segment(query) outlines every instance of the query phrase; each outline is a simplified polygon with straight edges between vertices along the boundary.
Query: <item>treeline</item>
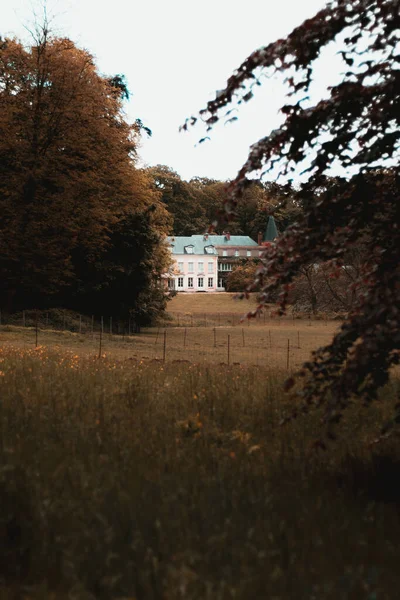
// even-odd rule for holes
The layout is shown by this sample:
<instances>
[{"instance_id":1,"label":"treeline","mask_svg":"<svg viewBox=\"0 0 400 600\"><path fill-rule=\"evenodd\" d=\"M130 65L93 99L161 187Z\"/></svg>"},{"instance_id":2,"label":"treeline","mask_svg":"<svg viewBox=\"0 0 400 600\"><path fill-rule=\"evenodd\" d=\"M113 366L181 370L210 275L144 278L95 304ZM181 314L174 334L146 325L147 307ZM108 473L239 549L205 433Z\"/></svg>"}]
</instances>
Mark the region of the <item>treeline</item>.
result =
<instances>
[{"instance_id":1,"label":"treeline","mask_svg":"<svg viewBox=\"0 0 400 600\"><path fill-rule=\"evenodd\" d=\"M189 181L185 181L174 171L164 164L146 169L153 182L153 189L161 193L161 200L173 219L173 234L183 236L189 236L207 231L211 224L218 220L215 231L220 234L225 227L234 235L247 235L257 240L259 230L265 232L270 212L274 209L274 215L280 230L284 229L297 218L301 211L301 203L297 200L295 191L289 186L283 186L276 183L255 181L248 186L232 220L226 223L224 219L224 203L227 198L227 188L230 182L198 177L193 178Z\"/></svg>"}]
</instances>

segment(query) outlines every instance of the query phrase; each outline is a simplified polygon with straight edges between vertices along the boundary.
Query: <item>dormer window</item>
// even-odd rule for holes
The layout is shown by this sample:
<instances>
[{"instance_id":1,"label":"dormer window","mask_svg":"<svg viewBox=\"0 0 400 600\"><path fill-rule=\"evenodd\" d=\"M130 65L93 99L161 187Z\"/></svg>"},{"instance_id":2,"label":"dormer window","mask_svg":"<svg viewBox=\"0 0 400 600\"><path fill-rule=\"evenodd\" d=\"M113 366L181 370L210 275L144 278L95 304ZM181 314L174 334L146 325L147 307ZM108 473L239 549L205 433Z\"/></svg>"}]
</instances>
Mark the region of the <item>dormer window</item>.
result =
<instances>
[{"instance_id":1,"label":"dormer window","mask_svg":"<svg viewBox=\"0 0 400 600\"><path fill-rule=\"evenodd\" d=\"M213 245L209 245L204 247L204 250L206 254L213 254L215 253L215 249Z\"/></svg>"},{"instance_id":2,"label":"dormer window","mask_svg":"<svg viewBox=\"0 0 400 600\"><path fill-rule=\"evenodd\" d=\"M185 253L189 254L193 254L194 252L194 247L193 245L189 245L184 247Z\"/></svg>"}]
</instances>

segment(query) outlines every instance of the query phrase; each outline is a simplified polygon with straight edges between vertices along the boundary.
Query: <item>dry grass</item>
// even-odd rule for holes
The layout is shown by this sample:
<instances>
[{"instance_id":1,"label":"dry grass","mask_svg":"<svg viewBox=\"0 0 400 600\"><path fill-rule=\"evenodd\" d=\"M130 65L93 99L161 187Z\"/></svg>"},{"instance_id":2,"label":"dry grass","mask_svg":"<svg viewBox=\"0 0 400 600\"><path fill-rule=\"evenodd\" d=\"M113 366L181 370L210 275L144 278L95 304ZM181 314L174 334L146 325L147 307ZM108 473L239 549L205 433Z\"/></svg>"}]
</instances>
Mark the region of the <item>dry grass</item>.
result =
<instances>
[{"instance_id":1,"label":"dry grass","mask_svg":"<svg viewBox=\"0 0 400 600\"><path fill-rule=\"evenodd\" d=\"M249 299L239 300L234 299L236 294L227 292L218 292L214 293L179 293L168 303L168 310L171 314L180 313L216 313L220 312L227 313L233 313L242 315L251 310L254 310L257 305L256 298L256 294L251 294Z\"/></svg>"},{"instance_id":2,"label":"dry grass","mask_svg":"<svg viewBox=\"0 0 400 600\"><path fill-rule=\"evenodd\" d=\"M268 326L245 326L246 344L240 365L220 365L205 352L213 341L212 329L193 328L186 335L198 335L199 348L189 336L186 355L182 349L183 329L166 329L171 354L166 363L138 359L145 352L161 356L162 329L156 345L156 329L130 339L106 339L105 358L95 359L97 341L75 333L39 332L41 342L46 341L51 348L34 348L34 330L1 330L0 368L0 598L55 598L163 600L243 600L263 598L310 600L391 600L398 597L398 561L400 530L400 450L395 438L378 447L369 445L395 402L400 387L396 378L383 392L384 401L367 410L355 406L343 422L340 440L326 453L315 453L313 443L321 433L318 413L280 429L279 421L293 403L281 390L286 374L284 342L294 332L290 321ZM301 323L299 356L331 336L334 324L311 326ZM275 357L268 347L261 367L252 364L251 343L257 350L262 339L268 345L270 329L277 346ZM228 330L236 341L239 354L241 327ZM182 362L192 351L197 364ZM222 344L227 329L216 331ZM216 347L222 358L226 347Z\"/></svg>"},{"instance_id":3,"label":"dry grass","mask_svg":"<svg viewBox=\"0 0 400 600\"><path fill-rule=\"evenodd\" d=\"M166 336L166 346L165 357L167 361L185 360L193 362L228 363L228 335L229 337L229 362L250 365L266 365L287 368L289 341L289 369L296 368L309 358L311 350L330 342L338 322L311 322L274 319L264 324L253 321L246 321L234 327L175 327L146 329L139 335L121 336L106 334L102 336L102 355L112 358L156 359L161 361L164 357L164 331ZM82 357L99 356L100 333L86 334L39 329L38 334L38 344L55 350L68 349ZM0 342L4 347L9 346L28 349L34 347L36 342L36 329L7 326L0 329Z\"/></svg>"}]
</instances>

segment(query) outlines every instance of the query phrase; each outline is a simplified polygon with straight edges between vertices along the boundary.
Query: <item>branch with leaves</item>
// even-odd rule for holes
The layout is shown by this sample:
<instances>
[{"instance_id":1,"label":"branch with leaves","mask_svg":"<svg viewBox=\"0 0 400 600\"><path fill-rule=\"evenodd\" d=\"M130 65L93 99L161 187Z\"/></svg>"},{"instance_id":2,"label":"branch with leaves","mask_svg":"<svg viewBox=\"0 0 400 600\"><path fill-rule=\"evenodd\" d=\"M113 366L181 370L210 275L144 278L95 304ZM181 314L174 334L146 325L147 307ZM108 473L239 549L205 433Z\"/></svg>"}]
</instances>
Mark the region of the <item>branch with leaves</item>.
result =
<instances>
[{"instance_id":1,"label":"branch with leaves","mask_svg":"<svg viewBox=\"0 0 400 600\"><path fill-rule=\"evenodd\" d=\"M344 254L362 241L366 231L372 241L369 254L351 286L362 289L342 326L329 345L316 351L300 372L305 379L300 393L302 402L294 415L320 406L325 408L324 421L330 425L338 423L353 397L358 397L368 403L375 399L380 388L388 381L390 368L399 362L400 334L400 214L399 210L400 90L400 56L398 51L400 22L400 0L335 0L294 30L290 35L252 53L230 77L225 88L196 116L187 120L181 129L186 130L200 119L205 124L208 135L220 120L226 120L239 105L250 100L262 78L283 72L288 89L287 103L280 109L285 116L284 124L252 145L247 160L229 187L229 196L225 206L228 219L232 217L247 188L254 180L254 174L262 177L274 171L290 182L302 171L303 180L297 196L304 209L294 223L267 249L255 282L262 290L259 312L280 289L280 314L285 312L292 282L301 269L316 262L333 261L342 268ZM330 43L336 43L345 69L340 83L329 88L328 96L313 103L309 95L316 62L324 48ZM329 181L331 167L343 169L345 175ZM287 385L287 390L295 384L292 378Z\"/></svg>"}]
</instances>

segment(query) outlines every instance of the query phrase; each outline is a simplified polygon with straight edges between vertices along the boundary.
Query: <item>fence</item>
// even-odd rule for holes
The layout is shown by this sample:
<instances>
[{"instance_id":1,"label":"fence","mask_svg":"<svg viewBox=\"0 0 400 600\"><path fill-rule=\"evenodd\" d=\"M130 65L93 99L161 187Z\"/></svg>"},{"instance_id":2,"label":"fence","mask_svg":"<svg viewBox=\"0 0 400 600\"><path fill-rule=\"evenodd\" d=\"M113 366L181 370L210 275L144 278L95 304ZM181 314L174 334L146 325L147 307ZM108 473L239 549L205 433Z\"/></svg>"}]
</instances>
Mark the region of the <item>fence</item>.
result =
<instances>
[{"instance_id":1,"label":"fence","mask_svg":"<svg viewBox=\"0 0 400 600\"><path fill-rule=\"evenodd\" d=\"M322 327L309 327L308 321L296 321L280 318L261 318L241 322L239 314L230 314L226 326L221 316L227 313L216 313L216 321L222 324L215 326L209 315L190 315L189 326L185 326L185 321L176 318L164 326L143 329L140 335L135 335L130 329L132 324L119 322L111 317L88 317L62 311L50 312L23 311L25 314L15 315L8 324L3 322L2 332L11 331L10 336L17 341L24 338L24 344L50 346L63 344L75 352L95 357L112 357L120 359L171 361L188 361L196 363L253 364L275 365L287 370L300 366L308 357L312 349L329 342L336 323L319 322ZM66 336L60 336L57 331L66 331Z\"/></svg>"}]
</instances>

